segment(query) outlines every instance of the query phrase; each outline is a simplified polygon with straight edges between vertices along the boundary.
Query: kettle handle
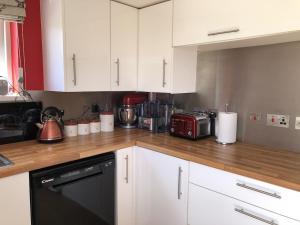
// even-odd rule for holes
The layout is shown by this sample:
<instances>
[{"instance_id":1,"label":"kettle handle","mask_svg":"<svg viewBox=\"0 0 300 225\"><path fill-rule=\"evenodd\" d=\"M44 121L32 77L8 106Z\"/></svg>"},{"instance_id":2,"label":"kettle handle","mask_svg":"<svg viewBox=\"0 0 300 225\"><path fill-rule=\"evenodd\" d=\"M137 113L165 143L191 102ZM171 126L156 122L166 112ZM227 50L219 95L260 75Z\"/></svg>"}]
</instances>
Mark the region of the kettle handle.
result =
<instances>
[{"instance_id":1,"label":"kettle handle","mask_svg":"<svg viewBox=\"0 0 300 225\"><path fill-rule=\"evenodd\" d=\"M64 114L64 110L59 110L58 108L51 106L46 108L42 111L41 116L41 118L40 119L43 124L45 122L44 119L45 116L49 116L50 115L54 117L57 121L61 121L62 117Z\"/></svg>"}]
</instances>

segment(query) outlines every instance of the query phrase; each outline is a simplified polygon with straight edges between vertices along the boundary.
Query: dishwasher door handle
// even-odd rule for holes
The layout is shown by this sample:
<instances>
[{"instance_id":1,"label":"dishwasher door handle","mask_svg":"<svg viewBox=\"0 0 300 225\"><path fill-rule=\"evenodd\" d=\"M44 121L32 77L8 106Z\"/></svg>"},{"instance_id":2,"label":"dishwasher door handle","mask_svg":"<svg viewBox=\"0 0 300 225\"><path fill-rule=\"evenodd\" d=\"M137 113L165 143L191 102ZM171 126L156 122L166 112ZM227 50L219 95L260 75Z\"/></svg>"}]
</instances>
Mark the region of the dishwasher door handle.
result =
<instances>
[{"instance_id":1,"label":"dishwasher door handle","mask_svg":"<svg viewBox=\"0 0 300 225\"><path fill-rule=\"evenodd\" d=\"M72 184L83 180L89 178L101 175L103 175L103 171L99 172L86 176L80 177L79 178L67 181L52 185L53 186L49 186L47 187L52 187L52 189L57 189L62 187L66 185Z\"/></svg>"}]
</instances>

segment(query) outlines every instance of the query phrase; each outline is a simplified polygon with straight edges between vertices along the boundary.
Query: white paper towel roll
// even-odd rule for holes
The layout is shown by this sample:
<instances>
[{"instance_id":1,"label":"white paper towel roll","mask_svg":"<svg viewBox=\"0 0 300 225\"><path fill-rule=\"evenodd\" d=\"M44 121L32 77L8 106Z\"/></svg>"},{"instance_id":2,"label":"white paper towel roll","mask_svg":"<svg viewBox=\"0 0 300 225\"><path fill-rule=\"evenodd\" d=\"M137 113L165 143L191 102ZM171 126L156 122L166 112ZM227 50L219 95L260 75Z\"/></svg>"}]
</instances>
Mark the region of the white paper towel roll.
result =
<instances>
[{"instance_id":1,"label":"white paper towel roll","mask_svg":"<svg viewBox=\"0 0 300 225\"><path fill-rule=\"evenodd\" d=\"M219 112L218 117L218 135L217 142L221 143L222 144L231 144L236 142L237 128L237 113L231 112Z\"/></svg>"}]
</instances>

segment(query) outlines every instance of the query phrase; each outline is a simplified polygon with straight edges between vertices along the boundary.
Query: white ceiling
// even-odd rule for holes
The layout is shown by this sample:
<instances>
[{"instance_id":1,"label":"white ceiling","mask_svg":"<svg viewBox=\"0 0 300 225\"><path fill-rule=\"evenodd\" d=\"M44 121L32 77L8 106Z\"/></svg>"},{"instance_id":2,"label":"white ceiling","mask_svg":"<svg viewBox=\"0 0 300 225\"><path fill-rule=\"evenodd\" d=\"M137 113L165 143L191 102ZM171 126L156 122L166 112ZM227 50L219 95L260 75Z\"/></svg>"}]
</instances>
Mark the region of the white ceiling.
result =
<instances>
[{"instance_id":1,"label":"white ceiling","mask_svg":"<svg viewBox=\"0 0 300 225\"><path fill-rule=\"evenodd\" d=\"M151 5L162 2L167 1L165 0L113 0L115 1L123 3L137 8L141 8Z\"/></svg>"}]
</instances>

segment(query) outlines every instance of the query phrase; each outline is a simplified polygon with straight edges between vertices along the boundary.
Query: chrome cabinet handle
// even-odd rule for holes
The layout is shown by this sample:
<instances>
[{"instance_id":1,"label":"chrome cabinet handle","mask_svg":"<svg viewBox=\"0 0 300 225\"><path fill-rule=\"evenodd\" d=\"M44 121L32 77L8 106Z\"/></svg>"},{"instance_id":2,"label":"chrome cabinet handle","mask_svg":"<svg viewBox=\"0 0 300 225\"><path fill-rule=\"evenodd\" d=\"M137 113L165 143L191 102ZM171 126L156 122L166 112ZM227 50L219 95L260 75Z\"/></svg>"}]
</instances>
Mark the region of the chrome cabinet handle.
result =
<instances>
[{"instance_id":1,"label":"chrome cabinet handle","mask_svg":"<svg viewBox=\"0 0 300 225\"><path fill-rule=\"evenodd\" d=\"M77 77L76 62L76 56L74 53L72 58L73 64L73 83L75 87L77 84Z\"/></svg>"},{"instance_id":2,"label":"chrome cabinet handle","mask_svg":"<svg viewBox=\"0 0 300 225\"><path fill-rule=\"evenodd\" d=\"M178 200L180 200L182 195L182 173L183 171L181 167L179 167L178 172Z\"/></svg>"},{"instance_id":3,"label":"chrome cabinet handle","mask_svg":"<svg viewBox=\"0 0 300 225\"><path fill-rule=\"evenodd\" d=\"M162 87L164 88L165 87L167 83L166 82L166 67L167 63L165 59L163 59L163 76Z\"/></svg>"},{"instance_id":4,"label":"chrome cabinet handle","mask_svg":"<svg viewBox=\"0 0 300 225\"><path fill-rule=\"evenodd\" d=\"M115 63L117 66L117 78L116 83L119 87L120 83L120 60L119 57Z\"/></svg>"},{"instance_id":5,"label":"chrome cabinet handle","mask_svg":"<svg viewBox=\"0 0 300 225\"><path fill-rule=\"evenodd\" d=\"M235 208L235 211L239 213L247 216L257 220L263 222L267 224L273 225L277 225L279 224L274 221L275 220L270 219L272 220L268 220L253 214L241 208Z\"/></svg>"},{"instance_id":6,"label":"chrome cabinet handle","mask_svg":"<svg viewBox=\"0 0 300 225\"><path fill-rule=\"evenodd\" d=\"M129 183L129 157L127 154L125 158L126 166L126 173L125 178L124 178L127 184Z\"/></svg>"},{"instance_id":7,"label":"chrome cabinet handle","mask_svg":"<svg viewBox=\"0 0 300 225\"><path fill-rule=\"evenodd\" d=\"M281 199L281 196L276 193L272 193L262 190L258 189L254 187L252 187L243 183L238 183L240 182L236 183L237 186L253 191L266 195L279 199Z\"/></svg>"},{"instance_id":8,"label":"chrome cabinet handle","mask_svg":"<svg viewBox=\"0 0 300 225\"><path fill-rule=\"evenodd\" d=\"M240 29L238 28L231 28L229 29L216 31L210 32L209 31L208 36L215 36L225 34L232 33L236 33L240 31Z\"/></svg>"}]
</instances>

